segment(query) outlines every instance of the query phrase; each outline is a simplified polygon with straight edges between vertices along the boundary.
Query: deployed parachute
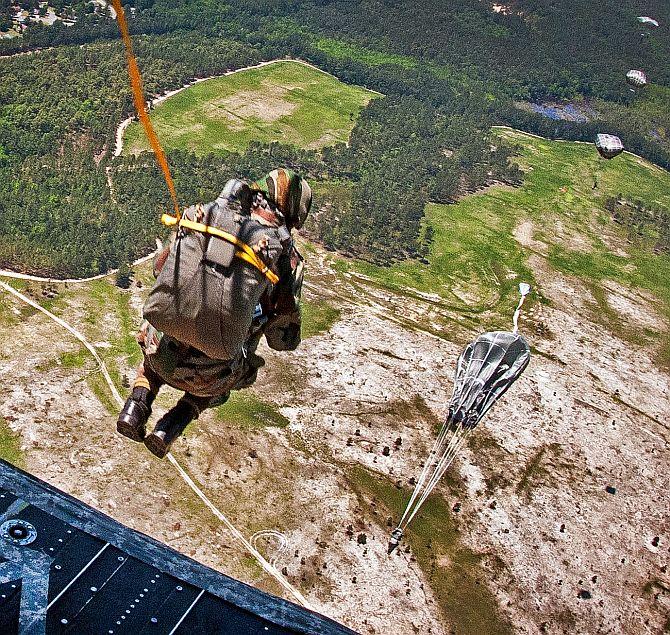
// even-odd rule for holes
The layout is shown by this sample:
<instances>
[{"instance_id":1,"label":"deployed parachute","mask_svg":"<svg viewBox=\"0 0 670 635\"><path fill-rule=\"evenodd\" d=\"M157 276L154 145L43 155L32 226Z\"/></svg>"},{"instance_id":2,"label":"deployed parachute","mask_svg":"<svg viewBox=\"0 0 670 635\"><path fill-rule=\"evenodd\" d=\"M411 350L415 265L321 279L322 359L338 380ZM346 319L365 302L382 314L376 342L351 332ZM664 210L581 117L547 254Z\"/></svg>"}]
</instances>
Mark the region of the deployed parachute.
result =
<instances>
[{"instance_id":1,"label":"deployed parachute","mask_svg":"<svg viewBox=\"0 0 670 635\"><path fill-rule=\"evenodd\" d=\"M648 26L655 28L659 27L659 22L647 16L638 16L637 18L638 22L639 22Z\"/></svg>"},{"instance_id":2,"label":"deployed parachute","mask_svg":"<svg viewBox=\"0 0 670 635\"><path fill-rule=\"evenodd\" d=\"M640 88L646 86L648 82L647 76L643 71L639 70L629 70L626 76L626 81L632 86Z\"/></svg>"},{"instance_id":3,"label":"deployed parachute","mask_svg":"<svg viewBox=\"0 0 670 635\"><path fill-rule=\"evenodd\" d=\"M601 156L606 159L611 159L622 153L624 149L623 143L619 137L607 134L598 134L596 137L595 144L596 148Z\"/></svg>"},{"instance_id":4,"label":"deployed parachute","mask_svg":"<svg viewBox=\"0 0 670 635\"><path fill-rule=\"evenodd\" d=\"M527 367L530 359L530 349L525 339L517 333L517 323L520 309L525 297L530 291L530 286L523 282L520 286L521 298L514 317L515 326L513 332L498 331L485 333L466 346L458 359L454 382L454 390L450 401L447 418L440 431L401 520L391 535L388 547L389 554L397 547L406 528L446 471L467 438L491 407L508 389Z\"/></svg>"}]
</instances>

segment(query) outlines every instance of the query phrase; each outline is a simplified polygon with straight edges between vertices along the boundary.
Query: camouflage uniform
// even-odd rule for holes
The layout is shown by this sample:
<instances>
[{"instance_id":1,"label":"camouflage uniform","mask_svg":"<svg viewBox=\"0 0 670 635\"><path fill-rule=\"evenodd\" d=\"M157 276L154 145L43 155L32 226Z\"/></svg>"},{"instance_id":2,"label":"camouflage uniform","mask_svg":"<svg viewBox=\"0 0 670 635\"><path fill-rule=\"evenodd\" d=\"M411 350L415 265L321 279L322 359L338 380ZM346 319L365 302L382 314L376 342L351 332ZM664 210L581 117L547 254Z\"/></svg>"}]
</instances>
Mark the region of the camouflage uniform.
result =
<instances>
[{"instance_id":1,"label":"camouflage uniform","mask_svg":"<svg viewBox=\"0 0 670 635\"><path fill-rule=\"evenodd\" d=\"M174 293L167 293L165 298L158 297L150 309L145 305L145 314L156 326L144 321L137 338L144 355L134 386L117 419L117 432L134 441L142 442L153 455L164 459L173 443L191 421L207 407L224 403L232 391L253 385L265 360L256 353L261 337L265 336L269 346L276 350L294 350L300 342L300 296L303 277L303 260L291 241L291 230L302 227L312 205L311 187L300 176L284 168L278 168L258 181L248 185L236 180L229 181L215 203L187 208L183 213L189 222L202 223L205 215L220 205L239 210L239 217L250 215L257 223L268 226L268 234L274 235L272 248L267 236L249 246L273 252L273 285L266 284L244 304L244 297L238 295L236 307L244 312L244 321L230 322L229 330L222 332L223 318L218 318L210 324L198 316L194 321L182 320L174 311ZM186 393L155 425L153 431L147 435L146 427L156 395L165 383ZM169 280L169 269L164 269L170 250L169 246L158 254L154 262L154 274L159 280L152 293L158 292L164 272ZM229 348L208 345L213 328L219 336L230 335L233 345ZM256 267L256 259L243 249L239 256ZM195 304L203 300L201 287L194 286ZM216 359L217 353L228 354L229 349L233 359ZM179 339L161 332L157 326L178 334ZM182 329L171 330L173 325Z\"/></svg>"},{"instance_id":2,"label":"camouflage uniform","mask_svg":"<svg viewBox=\"0 0 670 635\"><path fill-rule=\"evenodd\" d=\"M185 392L185 400L192 404L198 414L207 407L225 404L231 390L239 390L250 386L256 381L258 369L265 365L265 360L255 352L263 334L270 348L277 350L295 350L300 342L301 315L300 310L300 297L303 278L303 259L295 247L291 246L288 254L281 257L278 263L279 281L272 291L261 298L262 313L254 318L243 349L236 358L229 360L212 359L198 350L178 341L156 329L145 319L136 337L144 355L144 360L138 369L134 387L141 386L147 388L155 395L164 383ZM166 250L156 257L154 272L156 276L166 258Z\"/></svg>"}]
</instances>

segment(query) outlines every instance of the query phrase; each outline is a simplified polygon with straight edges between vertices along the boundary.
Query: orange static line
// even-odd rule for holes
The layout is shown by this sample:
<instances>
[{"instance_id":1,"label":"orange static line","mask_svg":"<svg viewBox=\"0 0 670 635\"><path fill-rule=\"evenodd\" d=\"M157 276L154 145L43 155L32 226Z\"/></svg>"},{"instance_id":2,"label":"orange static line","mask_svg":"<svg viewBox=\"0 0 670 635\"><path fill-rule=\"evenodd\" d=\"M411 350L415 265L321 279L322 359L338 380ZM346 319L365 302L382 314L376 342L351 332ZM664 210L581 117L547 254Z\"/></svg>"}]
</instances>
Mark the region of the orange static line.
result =
<instances>
[{"instance_id":1,"label":"orange static line","mask_svg":"<svg viewBox=\"0 0 670 635\"><path fill-rule=\"evenodd\" d=\"M164 175L172 200L176 216L180 218L181 214L174 184L166 158L155 131L148 115L141 76L133 51L127 23L121 0L112 0L123 41L125 45L129 76L135 105L138 115L154 153Z\"/></svg>"}]
</instances>

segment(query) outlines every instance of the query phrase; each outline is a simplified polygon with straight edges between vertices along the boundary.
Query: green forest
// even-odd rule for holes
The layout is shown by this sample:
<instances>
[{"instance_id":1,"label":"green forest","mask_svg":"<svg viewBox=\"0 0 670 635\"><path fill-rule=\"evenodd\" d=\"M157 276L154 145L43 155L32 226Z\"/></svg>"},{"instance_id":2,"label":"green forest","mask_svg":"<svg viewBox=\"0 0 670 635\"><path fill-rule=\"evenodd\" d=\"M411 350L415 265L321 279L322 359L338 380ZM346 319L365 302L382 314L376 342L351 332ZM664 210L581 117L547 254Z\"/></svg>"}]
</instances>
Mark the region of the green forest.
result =
<instances>
[{"instance_id":1,"label":"green forest","mask_svg":"<svg viewBox=\"0 0 670 635\"><path fill-rule=\"evenodd\" d=\"M490 136L491 125L504 124L553 138L591 140L601 130L621 136L627 148L664 167L670 167L670 40L667 36L670 8L659 0L588 3L571 0L518 0L495 12L492 4L476 0L417 3L402 1L363 2L278 0L262 4L243 0L144 0L126 7L148 98L189 82L274 58L291 57L309 61L344 82L380 92L357 117L349 142L311 149L274 142L253 142L238 151L221 150L205 157L180 148L167 152L182 203L212 198L231 175L249 179L282 163L301 171L316 184L317 209L307 231L327 246L381 265L408 258L425 258L433 236L423 221L427 202L450 203L466 193L496 182L518 184L523 175L508 161L515 151L513 145ZM0 265L56 275L91 275L125 263L149 251L160 228L156 218L168 205L166 189L150 155L113 157L115 127L134 112L117 25L109 16L74 5L75 25L30 25L21 37L0 40L0 74ZM589 115L577 120L555 120L524 106L547 103L571 104ZM645 68L653 86L633 94L624 82L629 68ZM668 210L641 211L645 224L667 226ZM636 22L636 16L649 14L662 23L654 32ZM630 225L639 205L611 211Z\"/></svg>"}]
</instances>

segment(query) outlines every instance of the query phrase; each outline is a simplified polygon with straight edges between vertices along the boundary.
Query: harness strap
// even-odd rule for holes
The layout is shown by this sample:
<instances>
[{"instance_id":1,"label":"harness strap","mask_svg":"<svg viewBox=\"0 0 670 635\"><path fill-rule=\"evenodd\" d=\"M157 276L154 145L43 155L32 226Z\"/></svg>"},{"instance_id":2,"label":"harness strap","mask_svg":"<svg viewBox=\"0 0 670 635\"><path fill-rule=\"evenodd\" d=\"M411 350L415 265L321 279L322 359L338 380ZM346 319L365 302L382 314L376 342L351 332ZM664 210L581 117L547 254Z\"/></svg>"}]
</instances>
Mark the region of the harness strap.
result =
<instances>
[{"instance_id":1,"label":"harness strap","mask_svg":"<svg viewBox=\"0 0 670 635\"><path fill-rule=\"evenodd\" d=\"M218 228L190 220L182 216L181 219L164 213L161 218L161 222L168 227L172 227L176 226L213 236L225 240L238 248L235 252L235 256L247 262L256 268L273 284L279 283L279 277L262 261L254 250L248 245L233 235Z\"/></svg>"}]
</instances>

